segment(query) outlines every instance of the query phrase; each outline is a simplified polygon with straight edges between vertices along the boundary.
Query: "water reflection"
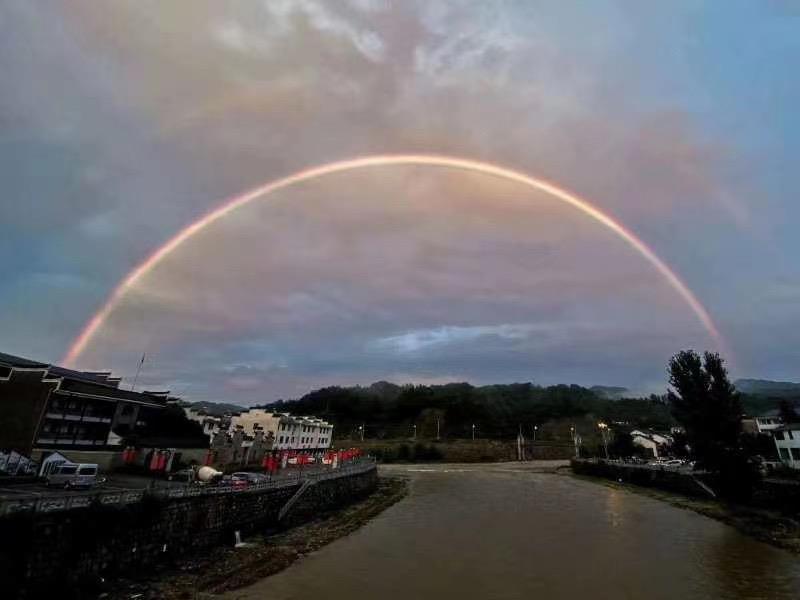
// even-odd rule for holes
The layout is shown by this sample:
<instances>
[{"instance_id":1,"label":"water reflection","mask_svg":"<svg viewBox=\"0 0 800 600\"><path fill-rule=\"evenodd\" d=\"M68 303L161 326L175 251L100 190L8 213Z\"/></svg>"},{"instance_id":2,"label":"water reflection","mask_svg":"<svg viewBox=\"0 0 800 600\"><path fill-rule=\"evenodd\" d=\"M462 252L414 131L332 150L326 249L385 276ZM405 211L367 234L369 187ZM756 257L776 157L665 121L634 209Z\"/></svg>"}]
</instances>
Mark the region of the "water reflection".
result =
<instances>
[{"instance_id":1,"label":"water reflection","mask_svg":"<svg viewBox=\"0 0 800 600\"><path fill-rule=\"evenodd\" d=\"M796 557L750 539L717 522L648 498L565 476L534 474L505 465L467 468L403 469L411 480L411 495L357 532L334 543L279 574L246 589L229 594L228 598L255 599L337 599L370 598L389 600L410 598L585 599L645 598L649 600L722 598L734 600L757 598L796 600L800 585L800 562Z\"/></svg>"}]
</instances>

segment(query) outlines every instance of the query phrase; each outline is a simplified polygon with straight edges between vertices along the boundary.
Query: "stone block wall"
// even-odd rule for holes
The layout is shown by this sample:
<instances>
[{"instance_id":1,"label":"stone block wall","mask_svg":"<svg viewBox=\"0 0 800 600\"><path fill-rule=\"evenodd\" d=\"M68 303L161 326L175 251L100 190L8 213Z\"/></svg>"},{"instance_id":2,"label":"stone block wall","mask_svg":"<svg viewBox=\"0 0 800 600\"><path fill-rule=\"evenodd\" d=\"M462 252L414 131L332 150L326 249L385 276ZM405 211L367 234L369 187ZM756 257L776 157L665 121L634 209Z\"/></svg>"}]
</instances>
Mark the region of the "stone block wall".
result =
<instances>
[{"instance_id":1,"label":"stone block wall","mask_svg":"<svg viewBox=\"0 0 800 600\"><path fill-rule=\"evenodd\" d=\"M91 506L87 508L48 514L20 514L0 519L0 578L9 598L37 598L56 590L81 589L102 577L107 579L130 574L141 574L161 564L168 564L213 546L233 543L236 529L244 535L262 529L278 526L278 511L299 488L299 484L281 488L167 500L146 497L144 501L123 506ZM373 469L362 473L318 482L308 488L286 518L286 522L297 523L311 518L320 512L349 503L369 493L377 484L377 471Z\"/></svg>"},{"instance_id":2,"label":"stone block wall","mask_svg":"<svg viewBox=\"0 0 800 600\"><path fill-rule=\"evenodd\" d=\"M699 478L691 473L658 467L649 468L599 460L583 459L571 459L571 467L574 473L579 474L605 478L647 487L653 487L690 496L709 498L709 488L703 485Z\"/></svg>"}]
</instances>

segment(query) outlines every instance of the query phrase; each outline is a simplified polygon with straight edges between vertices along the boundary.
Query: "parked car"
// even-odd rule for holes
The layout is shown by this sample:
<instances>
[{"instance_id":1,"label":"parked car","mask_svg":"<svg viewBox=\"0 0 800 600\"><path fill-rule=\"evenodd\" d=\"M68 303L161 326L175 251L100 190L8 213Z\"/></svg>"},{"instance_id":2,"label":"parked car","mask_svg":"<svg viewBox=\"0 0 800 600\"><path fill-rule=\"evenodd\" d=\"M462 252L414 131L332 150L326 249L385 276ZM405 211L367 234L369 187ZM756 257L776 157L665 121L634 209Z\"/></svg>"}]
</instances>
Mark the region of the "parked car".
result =
<instances>
[{"instance_id":1,"label":"parked car","mask_svg":"<svg viewBox=\"0 0 800 600\"><path fill-rule=\"evenodd\" d=\"M47 486L56 487L64 487L65 489L80 488L89 488L101 483L105 482L105 478L98 477L99 469L97 464L75 463L64 463L53 470L47 477Z\"/></svg>"},{"instance_id":2,"label":"parked car","mask_svg":"<svg viewBox=\"0 0 800 600\"><path fill-rule=\"evenodd\" d=\"M196 474L194 469L190 468L185 468L187 469L182 469L169 474L168 479L170 481L182 482L191 484L195 482L196 478Z\"/></svg>"},{"instance_id":3,"label":"parked car","mask_svg":"<svg viewBox=\"0 0 800 600\"><path fill-rule=\"evenodd\" d=\"M236 472L231 475L231 483L234 488L248 487L250 486L268 481L268 478L262 474L250 472Z\"/></svg>"}]
</instances>

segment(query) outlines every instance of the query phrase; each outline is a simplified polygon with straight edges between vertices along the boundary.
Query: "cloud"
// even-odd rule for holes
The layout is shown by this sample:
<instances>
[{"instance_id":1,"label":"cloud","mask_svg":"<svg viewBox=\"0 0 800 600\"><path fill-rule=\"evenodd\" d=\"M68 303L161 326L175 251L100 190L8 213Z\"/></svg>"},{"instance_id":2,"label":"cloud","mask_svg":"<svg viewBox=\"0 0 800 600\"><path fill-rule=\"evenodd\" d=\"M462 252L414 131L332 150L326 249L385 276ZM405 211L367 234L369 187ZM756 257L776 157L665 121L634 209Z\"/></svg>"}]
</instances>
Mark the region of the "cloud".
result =
<instances>
[{"instance_id":1,"label":"cloud","mask_svg":"<svg viewBox=\"0 0 800 600\"><path fill-rule=\"evenodd\" d=\"M375 31L357 26L332 10L329 3L310 0L270 0L261 4L264 14L255 23L230 17L214 27L214 35L225 47L247 54L271 54L281 38L297 34L306 25L319 32L345 40L367 59L373 62L381 62L384 57L385 49L383 40ZM378 9L378 5L365 5L357 7L370 12ZM298 24L298 19L303 19L304 23Z\"/></svg>"},{"instance_id":2,"label":"cloud","mask_svg":"<svg viewBox=\"0 0 800 600\"><path fill-rule=\"evenodd\" d=\"M382 338L374 341L371 346L378 350L388 349L403 353L413 353L432 350L437 347L468 342L475 342L486 337L494 337L509 340L518 340L526 338L538 328L531 324L502 324L464 327L454 326L439 327L432 329L418 330Z\"/></svg>"},{"instance_id":3,"label":"cloud","mask_svg":"<svg viewBox=\"0 0 800 600\"><path fill-rule=\"evenodd\" d=\"M2 267L0 323L9 352L21 348L53 361L124 274L182 227L236 193L305 167L356 155L416 151L448 153L497 162L557 181L592 200L645 238L717 312L735 323L743 306L727 256L753 250L761 270L773 267L743 233L752 221L775 219L756 196L742 193L741 181L756 181L738 153L736 139L709 126L701 109L712 83L680 61L683 8L671 6L677 17L661 25L649 6L623 13L608 5L394 2L219 2L199 0L191 8L157 2L77 3L73 10L22 3L0 9L0 66L11 84L0 91L0 168L5 192L0 205L0 249L16 259ZM130 371L143 350L153 357L145 380L185 388L205 398L260 402L328 383L363 383L389 376L430 381L454 378L488 381L511 379L641 382L663 379L663 364L672 349L709 343L684 305L653 271L612 235L552 200L486 177L420 168L396 168L340 175L298 186L237 212L180 248L129 295L84 356L85 366Z\"/></svg>"}]
</instances>

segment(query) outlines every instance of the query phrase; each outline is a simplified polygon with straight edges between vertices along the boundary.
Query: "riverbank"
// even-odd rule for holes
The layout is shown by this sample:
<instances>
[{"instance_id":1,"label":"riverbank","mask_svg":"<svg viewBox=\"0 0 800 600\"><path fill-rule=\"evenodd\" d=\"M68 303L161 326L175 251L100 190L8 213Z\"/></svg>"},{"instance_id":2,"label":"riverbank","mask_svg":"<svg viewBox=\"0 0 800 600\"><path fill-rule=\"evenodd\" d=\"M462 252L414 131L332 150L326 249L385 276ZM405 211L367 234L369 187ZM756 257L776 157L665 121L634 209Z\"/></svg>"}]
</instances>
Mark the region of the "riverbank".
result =
<instances>
[{"instance_id":1,"label":"riverbank","mask_svg":"<svg viewBox=\"0 0 800 600\"><path fill-rule=\"evenodd\" d=\"M800 518L787 516L778 511L732 504L717 500L701 499L659 489L618 482L603 478L571 473L571 477L612 488L629 492L659 500L677 508L689 510L729 525L744 534L771 545L800 555Z\"/></svg>"},{"instance_id":2,"label":"riverbank","mask_svg":"<svg viewBox=\"0 0 800 600\"><path fill-rule=\"evenodd\" d=\"M796 600L800 582L800 561L797 556L759 542L719 522L646 498L541 470L539 465L503 463L488 464L380 466L380 472L404 472L410 481L408 496L358 531L294 564L291 568L246 587L223 595L224 600L370 599L393 600L457 598L467 600L494 598L529 600L533 598L613 600L619 597L659 600L755 599Z\"/></svg>"},{"instance_id":3,"label":"riverbank","mask_svg":"<svg viewBox=\"0 0 800 600\"><path fill-rule=\"evenodd\" d=\"M201 557L188 560L145 581L119 581L114 584L114 592L101 596L108 600L129 600L133 598L140 600L180 600L206 597L243 587L283 570L302 557L354 531L404 497L407 492L407 479L400 477L388 477L380 476L376 490L366 498L344 508L324 513L314 520L286 530L252 536L244 540L245 546L238 548L227 547L211 550Z\"/></svg>"},{"instance_id":4,"label":"riverbank","mask_svg":"<svg viewBox=\"0 0 800 600\"><path fill-rule=\"evenodd\" d=\"M454 463L479 463L516 462L518 458L518 448L515 440L501 440L480 438L475 440L461 439L444 440L440 441L430 440L387 439L383 440L354 440L343 443L360 449L365 453L374 457L382 464L406 464L429 463L449 464ZM571 442L559 441L542 441L532 442L528 440L525 445L525 454L528 460L567 460L574 455L574 447Z\"/></svg>"}]
</instances>

